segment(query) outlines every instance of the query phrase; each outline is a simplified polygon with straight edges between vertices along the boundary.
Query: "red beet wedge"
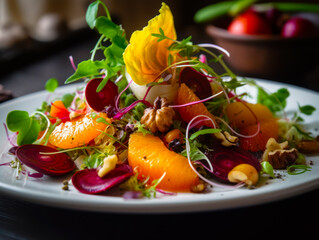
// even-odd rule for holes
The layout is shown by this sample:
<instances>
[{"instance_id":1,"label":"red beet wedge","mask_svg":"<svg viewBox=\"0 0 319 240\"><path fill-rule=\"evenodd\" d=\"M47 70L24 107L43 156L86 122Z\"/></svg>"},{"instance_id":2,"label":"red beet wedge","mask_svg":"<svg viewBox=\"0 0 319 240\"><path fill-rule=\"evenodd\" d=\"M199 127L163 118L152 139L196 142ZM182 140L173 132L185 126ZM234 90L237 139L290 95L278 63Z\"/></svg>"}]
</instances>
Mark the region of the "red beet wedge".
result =
<instances>
[{"instance_id":1,"label":"red beet wedge","mask_svg":"<svg viewBox=\"0 0 319 240\"><path fill-rule=\"evenodd\" d=\"M126 164L121 164L116 166L116 168L111 171L103 178L99 177L97 173L97 169L86 169L76 172L72 177L72 182L75 188L79 191L83 193L90 194L95 194L103 192L121 183L129 177L133 175L133 172L130 166Z\"/></svg>"},{"instance_id":2,"label":"red beet wedge","mask_svg":"<svg viewBox=\"0 0 319 240\"><path fill-rule=\"evenodd\" d=\"M228 181L228 173L236 166L244 163L249 164L256 168L258 173L261 169L261 165L258 159L248 151L243 150L236 146L230 147L216 146L211 147L215 150L211 151L206 151L205 154L210 161L213 167L213 174L218 178L224 181Z\"/></svg>"},{"instance_id":3,"label":"red beet wedge","mask_svg":"<svg viewBox=\"0 0 319 240\"><path fill-rule=\"evenodd\" d=\"M198 98L203 99L204 99L211 96L212 92L210 84L206 76L205 76L194 69L190 67L186 67L181 71L180 78L180 82L185 84L195 93Z\"/></svg>"},{"instance_id":4,"label":"red beet wedge","mask_svg":"<svg viewBox=\"0 0 319 240\"><path fill-rule=\"evenodd\" d=\"M54 149L50 147L41 145L30 144L26 144L21 146L17 148L16 153L17 158L24 164L29 167L37 171L46 175L53 176L58 176L66 174L70 172L75 169L75 165L73 161L69 157L67 154L58 152ZM49 153L51 154L44 154Z\"/></svg>"},{"instance_id":5,"label":"red beet wedge","mask_svg":"<svg viewBox=\"0 0 319 240\"><path fill-rule=\"evenodd\" d=\"M101 91L97 92L97 89L103 79L101 78L96 78L98 79L93 79L88 82L85 91L85 95L88 105L94 110L98 112L99 112L103 111L106 107L115 105L115 101L118 94L118 88L116 84L109 80L106 84Z\"/></svg>"}]
</instances>

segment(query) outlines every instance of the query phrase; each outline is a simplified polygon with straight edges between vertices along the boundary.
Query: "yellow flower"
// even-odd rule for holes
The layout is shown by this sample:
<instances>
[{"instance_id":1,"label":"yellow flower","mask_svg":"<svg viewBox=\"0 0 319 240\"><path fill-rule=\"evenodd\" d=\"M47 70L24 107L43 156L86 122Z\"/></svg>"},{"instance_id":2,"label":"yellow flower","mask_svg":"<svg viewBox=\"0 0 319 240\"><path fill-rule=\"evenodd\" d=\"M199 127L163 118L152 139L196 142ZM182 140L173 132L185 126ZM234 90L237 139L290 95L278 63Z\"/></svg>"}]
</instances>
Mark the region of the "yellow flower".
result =
<instances>
[{"instance_id":1,"label":"yellow flower","mask_svg":"<svg viewBox=\"0 0 319 240\"><path fill-rule=\"evenodd\" d=\"M168 38L176 40L176 34L173 17L169 7L163 2L160 11L159 9L160 14L149 21L147 26L142 29L144 30L135 31L130 38L130 43L126 49L123 56L127 71L132 78L134 82L140 85L144 85L154 81L168 65L168 60L169 52L168 47L174 42L171 40L165 39L159 42L157 37L152 36L153 33L159 33L159 28L163 29L164 33Z\"/></svg>"}]
</instances>

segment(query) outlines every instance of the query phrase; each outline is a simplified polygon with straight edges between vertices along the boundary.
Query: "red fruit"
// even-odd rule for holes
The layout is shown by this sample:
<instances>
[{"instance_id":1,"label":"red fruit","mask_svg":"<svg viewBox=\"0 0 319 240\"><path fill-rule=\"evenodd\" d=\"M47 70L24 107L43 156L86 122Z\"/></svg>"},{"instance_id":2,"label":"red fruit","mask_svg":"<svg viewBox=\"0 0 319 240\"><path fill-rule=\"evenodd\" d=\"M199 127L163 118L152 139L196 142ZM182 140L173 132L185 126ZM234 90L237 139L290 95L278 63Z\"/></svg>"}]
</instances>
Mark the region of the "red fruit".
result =
<instances>
[{"instance_id":1,"label":"red fruit","mask_svg":"<svg viewBox=\"0 0 319 240\"><path fill-rule=\"evenodd\" d=\"M313 23L306 19L299 17L292 17L294 18L290 18L284 25L281 32L281 36L284 37L288 38L295 37L309 37L314 36L317 34L316 30L317 32L316 28Z\"/></svg>"},{"instance_id":2,"label":"red fruit","mask_svg":"<svg viewBox=\"0 0 319 240\"><path fill-rule=\"evenodd\" d=\"M242 34L261 35L265 35L270 34L272 33L271 28L267 21L260 16L255 12L251 11L248 11L238 16L232 21L228 27L228 31L233 34Z\"/></svg>"},{"instance_id":3,"label":"red fruit","mask_svg":"<svg viewBox=\"0 0 319 240\"><path fill-rule=\"evenodd\" d=\"M209 82L207 78L202 74L197 71L193 68L189 67L186 67L181 71L180 76L180 81L181 83L185 83L196 95L199 99L204 99L210 97L212 94L212 90Z\"/></svg>"},{"instance_id":4,"label":"red fruit","mask_svg":"<svg viewBox=\"0 0 319 240\"><path fill-rule=\"evenodd\" d=\"M220 145L214 145L210 147L214 151L208 150L204 153L207 156L213 167L213 174L221 180L228 181L228 173L236 166L245 163L253 166L258 172L261 170L261 166L259 160L253 155L249 152L242 149L236 146L232 147L224 147Z\"/></svg>"},{"instance_id":5,"label":"red fruit","mask_svg":"<svg viewBox=\"0 0 319 240\"><path fill-rule=\"evenodd\" d=\"M88 83L85 90L85 95L88 105L94 110L98 112L103 111L106 107L110 106L114 106L115 104L116 97L118 96L118 88L116 84L109 80L106 84L101 91L98 92L96 91L99 85L102 81L103 79L101 78L99 79L93 79L89 82Z\"/></svg>"},{"instance_id":6,"label":"red fruit","mask_svg":"<svg viewBox=\"0 0 319 240\"><path fill-rule=\"evenodd\" d=\"M126 164L121 164L116 166L116 168L109 172L106 176L102 178L98 176L96 169L86 169L76 172L72 177L72 182L75 188L79 191L83 193L90 194L95 194L103 192L121 183L128 178L134 174L130 166Z\"/></svg>"},{"instance_id":7,"label":"red fruit","mask_svg":"<svg viewBox=\"0 0 319 240\"><path fill-rule=\"evenodd\" d=\"M75 165L68 155L64 153L59 153L57 150L47 146L41 145L31 144L27 144L21 146L16 149L16 155L19 160L26 165L31 168L41 173L52 176L58 176L63 175L72 171L75 169ZM44 154L46 153L55 153L53 154Z\"/></svg>"}]
</instances>

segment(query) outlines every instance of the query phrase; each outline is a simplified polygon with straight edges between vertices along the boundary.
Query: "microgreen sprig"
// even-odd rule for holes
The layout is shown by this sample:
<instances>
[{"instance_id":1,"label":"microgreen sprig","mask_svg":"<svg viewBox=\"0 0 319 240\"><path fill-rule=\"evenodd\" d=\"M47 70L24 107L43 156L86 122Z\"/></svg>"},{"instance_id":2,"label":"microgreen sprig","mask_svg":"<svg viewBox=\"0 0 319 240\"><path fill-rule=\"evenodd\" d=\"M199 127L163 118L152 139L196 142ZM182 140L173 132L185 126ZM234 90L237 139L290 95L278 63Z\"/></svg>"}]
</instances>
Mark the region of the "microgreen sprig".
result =
<instances>
[{"instance_id":1,"label":"microgreen sprig","mask_svg":"<svg viewBox=\"0 0 319 240\"><path fill-rule=\"evenodd\" d=\"M287 173L291 175L298 175L306 172L311 170L311 167L306 165L292 165L287 168Z\"/></svg>"},{"instance_id":2,"label":"microgreen sprig","mask_svg":"<svg viewBox=\"0 0 319 240\"><path fill-rule=\"evenodd\" d=\"M221 51L227 55L229 56L229 53L224 49L218 46L211 44L200 44L196 45L191 42L192 37L190 36L180 41L167 37L164 32L162 28L159 28L159 33L152 33L151 35L158 38L157 40L158 42L162 41L166 39L172 41L174 41L173 42L168 49L171 51L177 51L181 56L186 58L190 60L191 61L193 55L197 54L201 51L206 53L212 57L215 61L220 63L221 65L225 70L228 76L229 76L233 79L236 79L236 75L230 70L224 62L222 58L222 55L218 56L214 53L207 49L207 47L215 48ZM202 63L202 65L206 65L205 69L208 65ZM213 71L214 75L216 75L217 74Z\"/></svg>"},{"instance_id":3,"label":"microgreen sprig","mask_svg":"<svg viewBox=\"0 0 319 240\"><path fill-rule=\"evenodd\" d=\"M86 15L86 20L91 29L96 29L101 35L91 53L91 58L78 64L75 73L66 80L65 83L70 83L82 79L98 77L103 77L103 80L97 88L97 92L103 89L108 80L114 77L116 77L124 71L124 65L123 54L128 42L126 38L125 32L121 26L114 23L106 6L101 0L97 0L89 5ZM102 50L105 57L103 60L95 60L95 55L98 50ZM103 7L106 13L106 16L98 16L99 5Z\"/></svg>"}]
</instances>

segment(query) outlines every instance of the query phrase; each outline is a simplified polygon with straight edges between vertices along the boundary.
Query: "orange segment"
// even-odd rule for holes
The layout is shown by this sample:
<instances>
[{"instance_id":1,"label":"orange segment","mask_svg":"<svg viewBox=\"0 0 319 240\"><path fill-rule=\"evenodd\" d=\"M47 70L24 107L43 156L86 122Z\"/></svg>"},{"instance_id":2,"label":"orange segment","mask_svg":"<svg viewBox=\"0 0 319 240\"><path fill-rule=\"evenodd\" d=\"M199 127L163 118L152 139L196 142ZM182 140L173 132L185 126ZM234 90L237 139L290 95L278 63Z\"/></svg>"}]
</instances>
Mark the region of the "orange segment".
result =
<instances>
[{"instance_id":1,"label":"orange segment","mask_svg":"<svg viewBox=\"0 0 319 240\"><path fill-rule=\"evenodd\" d=\"M259 122L266 120L272 119L273 115L269 109L265 106L261 104L244 103L240 102L233 102L228 105L226 109L226 114L229 120L229 123L232 127L239 128L254 124L256 124L256 117Z\"/></svg>"},{"instance_id":2,"label":"orange segment","mask_svg":"<svg viewBox=\"0 0 319 240\"><path fill-rule=\"evenodd\" d=\"M69 112L67 108L66 108L61 100L57 100L53 102L50 109L50 116L55 117L62 118L68 118L69 116Z\"/></svg>"},{"instance_id":3,"label":"orange segment","mask_svg":"<svg viewBox=\"0 0 319 240\"><path fill-rule=\"evenodd\" d=\"M166 174L158 186L158 188L169 191L189 191L191 187L197 183L198 177L194 172L189 165L187 158L186 158L179 154L169 150L164 144L160 138L149 134L144 135L140 133L135 133L130 136L128 154L128 161L130 166L134 169L136 168L139 173L145 177L150 176L149 183L156 179L159 179L165 172Z\"/></svg>"},{"instance_id":4,"label":"orange segment","mask_svg":"<svg viewBox=\"0 0 319 240\"><path fill-rule=\"evenodd\" d=\"M189 122L195 117L199 115L203 115L207 116L213 120L215 124L216 128L218 126L216 122L215 118L207 109L203 103L197 103L199 104L189 105L191 106L181 107L177 108L178 111L181 117L184 121ZM177 105L181 105L201 100L194 94L194 93L191 89L186 86L186 84L182 83L178 90L176 99L175 101ZM209 127L214 128L214 126L211 121L205 121L197 125L198 128L203 125Z\"/></svg>"},{"instance_id":5,"label":"orange segment","mask_svg":"<svg viewBox=\"0 0 319 240\"><path fill-rule=\"evenodd\" d=\"M265 121L260 122L260 130L258 134L254 137L250 138L240 138L239 141L240 145L244 150L248 150L254 152L261 151L259 150L263 151L265 150L266 144L269 138L273 138L278 139L278 126L277 119L273 118L272 119ZM253 124L242 128L240 132L244 135L253 135L258 130L258 126L257 124Z\"/></svg>"},{"instance_id":6,"label":"orange segment","mask_svg":"<svg viewBox=\"0 0 319 240\"><path fill-rule=\"evenodd\" d=\"M101 133L101 131L104 131L107 125L105 123L95 121L99 118L103 117L106 121L110 122L105 113L97 113L97 117L92 118L91 114L87 114L73 120L62 123L56 127L49 137L49 143L59 148L67 149L82 146L87 144Z\"/></svg>"}]
</instances>

